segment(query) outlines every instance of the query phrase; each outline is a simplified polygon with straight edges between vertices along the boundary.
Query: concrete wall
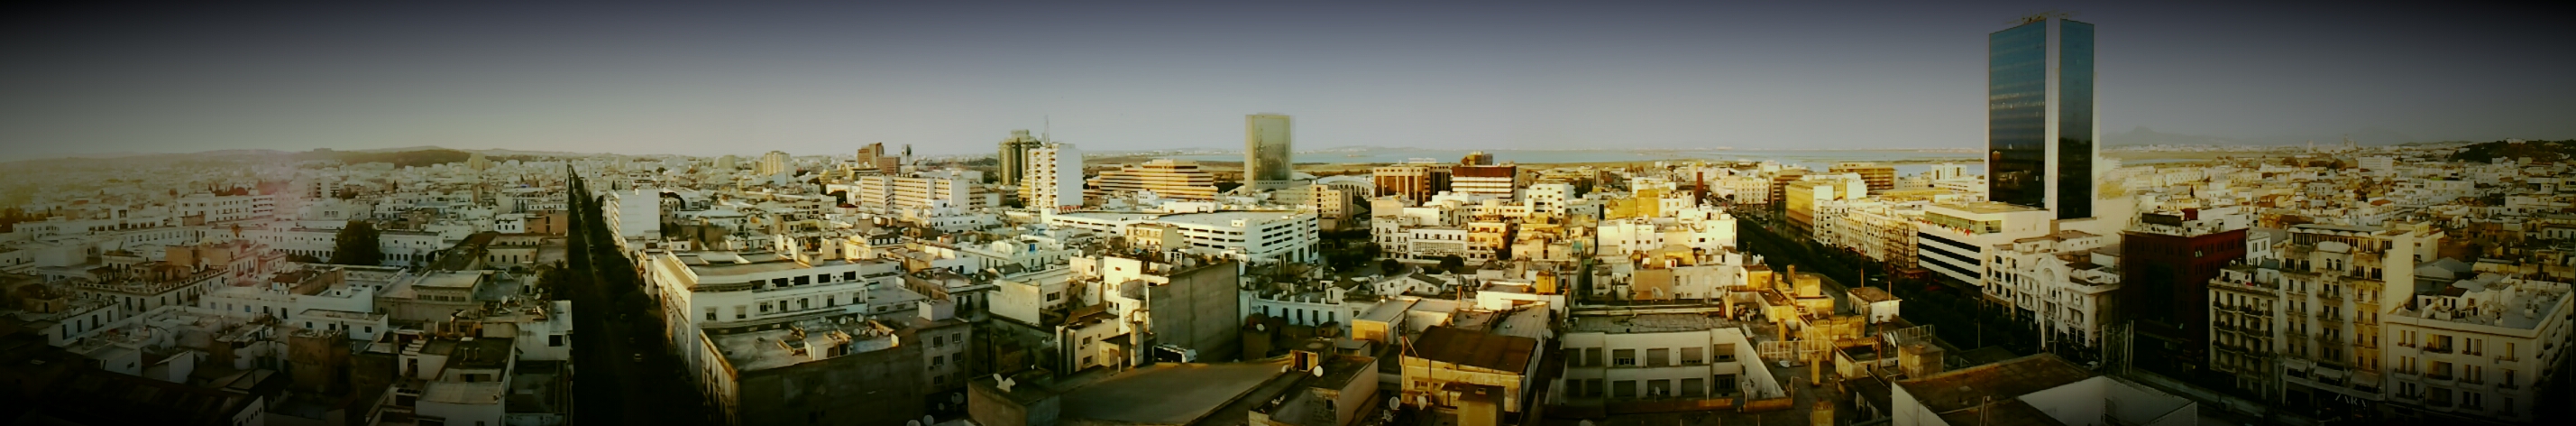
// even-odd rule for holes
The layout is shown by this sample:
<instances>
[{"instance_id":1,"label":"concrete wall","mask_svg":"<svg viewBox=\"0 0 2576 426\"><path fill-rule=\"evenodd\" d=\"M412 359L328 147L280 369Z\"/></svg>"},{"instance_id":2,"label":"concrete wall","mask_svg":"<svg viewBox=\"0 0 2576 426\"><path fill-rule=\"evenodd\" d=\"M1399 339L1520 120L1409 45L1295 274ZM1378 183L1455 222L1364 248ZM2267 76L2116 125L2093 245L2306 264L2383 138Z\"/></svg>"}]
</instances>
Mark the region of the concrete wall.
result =
<instances>
[{"instance_id":1,"label":"concrete wall","mask_svg":"<svg viewBox=\"0 0 2576 426\"><path fill-rule=\"evenodd\" d=\"M741 373L736 396L736 424L751 425L788 424L839 424L898 425L922 418L924 398L919 387L923 360L917 347L908 344L893 348L859 353L779 368Z\"/></svg>"},{"instance_id":2,"label":"concrete wall","mask_svg":"<svg viewBox=\"0 0 2576 426\"><path fill-rule=\"evenodd\" d=\"M1240 327L1244 317L1241 312L1239 274L1235 264L1229 262L1206 266L1173 274L1168 285L1150 287L1155 331L1161 342L1198 350L1201 361L1234 359L1240 352Z\"/></svg>"}]
</instances>

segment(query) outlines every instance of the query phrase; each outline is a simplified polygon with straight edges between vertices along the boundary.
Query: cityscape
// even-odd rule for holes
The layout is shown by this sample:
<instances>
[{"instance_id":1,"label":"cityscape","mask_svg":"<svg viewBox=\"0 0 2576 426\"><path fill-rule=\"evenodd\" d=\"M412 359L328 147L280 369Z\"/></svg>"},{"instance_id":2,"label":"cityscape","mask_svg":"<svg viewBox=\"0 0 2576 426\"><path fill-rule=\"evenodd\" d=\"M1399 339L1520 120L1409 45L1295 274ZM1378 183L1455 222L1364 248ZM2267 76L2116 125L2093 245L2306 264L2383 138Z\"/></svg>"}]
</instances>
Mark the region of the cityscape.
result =
<instances>
[{"instance_id":1,"label":"cityscape","mask_svg":"<svg viewBox=\"0 0 2576 426\"><path fill-rule=\"evenodd\" d=\"M567 426L602 425L1143 426L2544 424L2576 417L2576 95L2565 57L2513 64L2514 72L2325 60L2454 50L2440 45L2524 29L2465 32L2446 10L2416 16L2329 14L2282 30L2440 20L2397 42L2300 41L2308 57L2353 74L2278 73L2277 62L2228 62L2232 40L2175 29L2253 18L2047 6L1851 15L1849 23L1906 22L1829 41L1649 36L1772 30L1814 10L1763 5L877 5L658 9L649 7L49 10L9 46L27 64L0 85L0 425ZM1849 53L1903 58L1810 57L1767 49L1674 59L1673 45L1890 46ZM2468 53L2569 51L2564 39L2498 37ZM2212 65L2137 59L2202 49ZM1805 92L1671 86L1668 78ZM2364 95L2422 101L2407 108L2360 103Z\"/></svg>"}]
</instances>

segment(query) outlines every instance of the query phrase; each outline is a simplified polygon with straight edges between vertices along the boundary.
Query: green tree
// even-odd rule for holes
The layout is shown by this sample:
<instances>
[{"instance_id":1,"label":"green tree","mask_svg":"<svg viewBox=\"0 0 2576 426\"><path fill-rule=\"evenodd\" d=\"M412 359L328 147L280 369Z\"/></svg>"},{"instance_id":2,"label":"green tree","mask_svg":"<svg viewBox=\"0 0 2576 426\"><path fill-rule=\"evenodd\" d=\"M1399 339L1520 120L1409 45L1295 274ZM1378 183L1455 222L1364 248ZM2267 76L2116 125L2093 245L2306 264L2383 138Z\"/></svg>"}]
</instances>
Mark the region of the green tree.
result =
<instances>
[{"instance_id":1,"label":"green tree","mask_svg":"<svg viewBox=\"0 0 2576 426\"><path fill-rule=\"evenodd\" d=\"M1398 261L1391 259L1382 259L1379 264L1382 274L1392 276L1403 272L1403 265Z\"/></svg>"},{"instance_id":2,"label":"green tree","mask_svg":"<svg viewBox=\"0 0 2576 426\"><path fill-rule=\"evenodd\" d=\"M1453 273L1463 273L1468 270L1463 260L1460 256L1452 254L1442 256L1439 261L1438 266L1441 270L1447 271Z\"/></svg>"},{"instance_id":3,"label":"green tree","mask_svg":"<svg viewBox=\"0 0 2576 426\"><path fill-rule=\"evenodd\" d=\"M383 255L380 244L380 234L369 221L358 220L349 221L337 234L333 253L328 263L342 265L378 265L382 261Z\"/></svg>"}]
</instances>

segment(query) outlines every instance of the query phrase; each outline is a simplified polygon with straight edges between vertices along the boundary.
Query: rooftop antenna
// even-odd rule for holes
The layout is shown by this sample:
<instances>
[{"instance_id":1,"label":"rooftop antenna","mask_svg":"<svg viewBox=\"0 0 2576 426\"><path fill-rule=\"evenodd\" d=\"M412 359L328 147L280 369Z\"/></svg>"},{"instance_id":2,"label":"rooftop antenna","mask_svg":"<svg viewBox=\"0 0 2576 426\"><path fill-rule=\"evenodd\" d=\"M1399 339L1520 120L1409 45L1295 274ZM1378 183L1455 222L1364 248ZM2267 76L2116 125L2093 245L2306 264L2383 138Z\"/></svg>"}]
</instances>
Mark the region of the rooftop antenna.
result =
<instances>
[{"instance_id":1,"label":"rooftop antenna","mask_svg":"<svg viewBox=\"0 0 2576 426\"><path fill-rule=\"evenodd\" d=\"M1047 116L1042 116L1043 123L1042 132L1042 139L1049 143L1053 143L1054 142L1051 137L1051 115Z\"/></svg>"}]
</instances>

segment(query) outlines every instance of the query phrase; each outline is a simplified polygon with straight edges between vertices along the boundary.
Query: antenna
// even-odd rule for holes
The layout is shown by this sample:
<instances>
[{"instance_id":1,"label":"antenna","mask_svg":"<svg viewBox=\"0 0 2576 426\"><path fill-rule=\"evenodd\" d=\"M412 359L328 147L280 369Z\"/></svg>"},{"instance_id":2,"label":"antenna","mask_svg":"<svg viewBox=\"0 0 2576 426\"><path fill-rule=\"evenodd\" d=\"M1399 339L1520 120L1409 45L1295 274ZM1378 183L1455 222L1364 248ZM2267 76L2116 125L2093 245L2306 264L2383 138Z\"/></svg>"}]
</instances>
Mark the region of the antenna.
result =
<instances>
[{"instance_id":1,"label":"antenna","mask_svg":"<svg viewBox=\"0 0 2576 426\"><path fill-rule=\"evenodd\" d=\"M1042 132L1042 139L1043 139L1050 143L1054 142L1051 137L1051 115L1049 116L1042 116L1043 123Z\"/></svg>"}]
</instances>

